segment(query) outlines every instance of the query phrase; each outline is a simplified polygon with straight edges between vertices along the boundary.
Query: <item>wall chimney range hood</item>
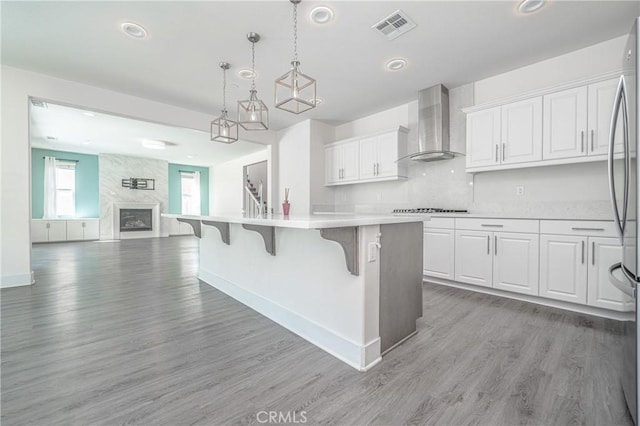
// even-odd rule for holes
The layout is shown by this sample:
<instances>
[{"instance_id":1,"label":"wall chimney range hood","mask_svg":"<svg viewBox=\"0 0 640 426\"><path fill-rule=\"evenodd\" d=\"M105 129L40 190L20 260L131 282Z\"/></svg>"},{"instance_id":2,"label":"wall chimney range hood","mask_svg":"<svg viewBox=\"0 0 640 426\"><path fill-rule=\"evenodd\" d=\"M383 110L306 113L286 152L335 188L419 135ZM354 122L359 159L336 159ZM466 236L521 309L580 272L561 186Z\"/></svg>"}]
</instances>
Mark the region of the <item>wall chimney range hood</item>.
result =
<instances>
[{"instance_id":1,"label":"wall chimney range hood","mask_svg":"<svg viewBox=\"0 0 640 426\"><path fill-rule=\"evenodd\" d=\"M449 90L441 84L423 90L419 91L418 100L418 134L419 152L408 155L411 160L426 162L453 159L456 153L450 151L449 124Z\"/></svg>"}]
</instances>

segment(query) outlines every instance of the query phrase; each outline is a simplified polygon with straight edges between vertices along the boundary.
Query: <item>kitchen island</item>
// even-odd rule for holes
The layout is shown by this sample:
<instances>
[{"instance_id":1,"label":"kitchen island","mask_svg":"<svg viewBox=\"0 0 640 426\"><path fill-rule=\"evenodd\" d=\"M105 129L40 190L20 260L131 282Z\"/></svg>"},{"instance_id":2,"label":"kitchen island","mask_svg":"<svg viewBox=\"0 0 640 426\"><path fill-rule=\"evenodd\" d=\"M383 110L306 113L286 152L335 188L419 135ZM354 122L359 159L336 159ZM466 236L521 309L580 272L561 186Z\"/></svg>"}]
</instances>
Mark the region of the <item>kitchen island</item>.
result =
<instances>
[{"instance_id":1,"label":"kitchen island","mask_svg":"<svg viewBox=\"0 0 640 426\"><path fill-rule=\"evenodd\" d=\"M249 217L238 215L193 216L164 214L165 217L188 223L194 228L195 235L200 238L199 279L257 311L357 369L364 371L379 363L382 355L416 333L416 320L422 316L422 252L423 220L409 217L358 215L324 215Z\"/></svg>"}]
</instances>

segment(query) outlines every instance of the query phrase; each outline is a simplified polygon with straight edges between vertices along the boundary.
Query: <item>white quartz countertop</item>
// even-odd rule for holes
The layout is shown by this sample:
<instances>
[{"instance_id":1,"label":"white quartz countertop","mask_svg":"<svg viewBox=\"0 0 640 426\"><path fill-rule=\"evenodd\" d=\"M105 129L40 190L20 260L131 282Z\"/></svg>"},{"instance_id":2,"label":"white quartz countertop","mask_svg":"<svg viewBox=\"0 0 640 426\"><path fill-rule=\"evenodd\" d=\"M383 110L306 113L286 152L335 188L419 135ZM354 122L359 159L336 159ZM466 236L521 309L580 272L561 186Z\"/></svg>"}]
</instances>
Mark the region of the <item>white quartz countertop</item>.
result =
<instances>
[{"instance_id":1,"label":"white quartz countertop","mask_svg":"<svg viewBox=\"0 0 640 426\"><path fill-rule=\"evenodd\" d=\"M384 215L340 214L325 214L291 215L287 217L280 215L269 215L264 218L249 217L238 214L231 213L229 214L219 214L208 216L199 216L172 214L162 214L162 217L171 218L178 218L219 222L258 225L278 227L304 229L316 229L373 225L402 223L421 222L428 219L420 217L416 217Z\"/></svg>"}]
</instances>

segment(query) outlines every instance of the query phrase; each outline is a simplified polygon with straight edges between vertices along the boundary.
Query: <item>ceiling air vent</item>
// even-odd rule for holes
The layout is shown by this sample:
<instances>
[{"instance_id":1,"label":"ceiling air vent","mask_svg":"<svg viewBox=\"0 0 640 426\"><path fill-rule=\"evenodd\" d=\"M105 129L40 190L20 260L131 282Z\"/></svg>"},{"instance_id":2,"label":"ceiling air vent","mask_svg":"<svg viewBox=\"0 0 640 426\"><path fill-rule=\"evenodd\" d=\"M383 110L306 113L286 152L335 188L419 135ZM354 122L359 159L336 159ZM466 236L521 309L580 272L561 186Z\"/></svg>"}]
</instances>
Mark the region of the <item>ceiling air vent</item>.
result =
<instances>
[{"instance_id":1,"label":"ceiling air vent","mask_svg":"<svg viewBox=\"0 0 640 426\"><path fill-rule=\"evenodd\" d=\"M46 136L46 139L52 141L58 140L57 139L57 138L53 136Z\"/></svg>"},{"instance_id":2,"label":"ceiling air vent","mask_svg":"<svg viewBox=\"0 0 640 426\"><path fill-rule=\"evenodd\" d=\"M31 98L31 102L32 106L42 108L47 108L47 106L46 102L43 101L38 99Z\"/></svg>"},{"instance_id":3,"label":"ceiling air vent","mask_svg":"<svg viewBox=\"0 0 640 426\"><path fill-rule=\"evenodd\" d=\"M390 41L398 37L416 27L415 22L410 18L402 10L398 10L387 17L375 24L371 28L378 32Z\"/></svg>"}]
</instances>

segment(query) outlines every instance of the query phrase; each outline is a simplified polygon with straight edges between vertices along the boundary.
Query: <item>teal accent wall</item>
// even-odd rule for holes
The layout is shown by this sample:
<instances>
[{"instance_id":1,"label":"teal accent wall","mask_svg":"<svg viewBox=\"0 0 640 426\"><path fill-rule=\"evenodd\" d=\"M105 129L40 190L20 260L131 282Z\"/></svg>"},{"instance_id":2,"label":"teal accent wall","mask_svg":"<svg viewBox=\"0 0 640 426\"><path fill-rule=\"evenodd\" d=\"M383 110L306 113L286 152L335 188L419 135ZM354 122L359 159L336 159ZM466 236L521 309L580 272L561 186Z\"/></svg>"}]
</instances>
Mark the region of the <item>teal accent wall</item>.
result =
<instances>
[{"instance_id":1,"label":"teal accent wall","mask_svg":"<svg viewBox=\"0 0 640 426\"><path fill-rule=\"evenodd\" d=\"M62 159L73 160L78 160L76 167L76 217L83 218L99 218L99 164L97 155L92 155L69 152L32 148L31 153L31 161L32 213L32 218L42 218L44 213L44 156L51 156Z\"/></svg>"},{"instance_id":2,"label":"teal accent wall","mask_svg":"<svg viewBox=\"0 0 640 426\"><path fill-rule=\"evenodd\" d=\"M173 214L181 214L181 189L180 170L194 172L199 170L201 181L201 214L205 216L209 214L209 168L203 167L169 163L168 166L169 194L168 213Z\"/></svg>"}]
</instances>

